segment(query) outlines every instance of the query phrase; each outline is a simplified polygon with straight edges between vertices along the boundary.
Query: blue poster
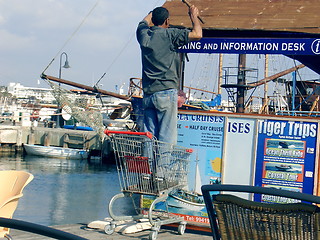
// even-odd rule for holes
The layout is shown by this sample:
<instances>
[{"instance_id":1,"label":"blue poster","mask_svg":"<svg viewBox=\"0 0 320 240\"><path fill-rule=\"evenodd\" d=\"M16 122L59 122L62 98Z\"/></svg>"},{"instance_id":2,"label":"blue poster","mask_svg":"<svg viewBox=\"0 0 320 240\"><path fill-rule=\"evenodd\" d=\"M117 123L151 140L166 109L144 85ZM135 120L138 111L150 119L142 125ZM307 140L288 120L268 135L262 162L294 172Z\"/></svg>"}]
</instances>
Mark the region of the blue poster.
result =
<instances>
[{"instance_id":1,"label":"blue poster","mask_svg":"<svg viewBox=\"0 0 320 240\"><path fill-rule=\"evenodd\" d=\"M317 128L317 123L298 121L266 120L259 120L258 125L258 136L255 179L255 186L271 187L306 193L313 194L315 168L316 150ZM286 203L293 200L277 197L273 197L261 195L255 195L255 201L267 202Z\"/></svg>"},{"instance_id":2,"label":"blue poster","mask_svg":"<svg viewBox=\"0 0 320 240\"><path fill-rule=\"evenodd\" d=\"M188 179L188 186L184 189L177 189L170 192L166 202L169 212L184 218L187 222L192 223L203 224L209 227L209 220L207 211L204 202L200 187L204 184L213 184L221 182L221 164L224 128L224 124L225 118L220 116L197 115L179 114L178 117L178 145L193 149L190 165L190 171ZM155 208L164 209L164 206L157 204Z\"/></svg>"},{"instance_id":3,"label":"blue poster","mask_svg":"<svg viewBox=\"0 0 320 240\"><path fill-rule=\"evenodd\" d=\"M209 226L210 224L207 212L200 187L205 184L215 184L221 182L221 167L224 132L224 126L225 118L220 116L182 114L178 114L178 122L177 126L178 130L178 145L189 148L193 150L191 157L190 168L188 179L188 186L184 188L174 189L168 193L168 197L166 202L161 202L156 204L155 209L160 210L167 210L171 213L184 218L184 220L190 223L202 224L204 226ZM154 197L150 196L143 196L142 203L142 207L149 207Z\"/></svg>"},{"instance_id":4,"label":"blue poster","mask_svg":"<svg viewBox=\"0 0 320 240\"><path fill-rule=\"evenodd\" d=\"M195 151L194 157L199 158L199 167L202 179L201 185L206 184L213 184L221 181L221 164L224 130L224 126L225 118L221 116L199 115L178 114L178 145L191 148ZM194 178L190 178L188 183L192 186L194 183ZM195 169L194 162L191 165L191 169Z\"/></svg>"}]
</instances>

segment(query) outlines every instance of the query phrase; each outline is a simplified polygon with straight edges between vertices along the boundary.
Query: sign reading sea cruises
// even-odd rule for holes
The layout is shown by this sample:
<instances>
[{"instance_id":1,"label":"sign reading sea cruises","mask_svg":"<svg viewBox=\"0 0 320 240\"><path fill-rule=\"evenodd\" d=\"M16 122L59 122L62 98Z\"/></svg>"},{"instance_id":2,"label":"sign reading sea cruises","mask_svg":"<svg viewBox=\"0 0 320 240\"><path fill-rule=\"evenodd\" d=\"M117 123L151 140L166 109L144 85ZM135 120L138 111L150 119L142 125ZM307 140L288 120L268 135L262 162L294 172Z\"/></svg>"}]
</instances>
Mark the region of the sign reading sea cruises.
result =
<instances>
[{"instance_id":1,"label":"sign reading sea cruises","mask_svg":"<svg viewBox=\"0 0 320 240\"><path fill-rule=\"evenodd\" d=\"M199 41L193 41L184 46L179 49L180 52L189 53L214 53L247 54L273 54L296 55L316 55L320 54L320 39L313 39L309 38L303 39L283 39L275 38L277 39L267 38L250 39L244 38L203 38Z\"/></svg>"}]
</instances>

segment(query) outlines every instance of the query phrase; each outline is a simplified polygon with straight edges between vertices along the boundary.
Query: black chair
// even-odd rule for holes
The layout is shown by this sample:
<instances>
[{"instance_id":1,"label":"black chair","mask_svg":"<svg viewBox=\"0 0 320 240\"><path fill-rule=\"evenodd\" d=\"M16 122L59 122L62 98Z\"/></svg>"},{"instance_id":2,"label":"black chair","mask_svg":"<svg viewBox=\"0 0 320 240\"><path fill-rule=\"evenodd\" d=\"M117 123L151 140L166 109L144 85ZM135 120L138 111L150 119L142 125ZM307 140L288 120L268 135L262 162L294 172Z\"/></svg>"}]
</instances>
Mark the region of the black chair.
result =
<instances>
[{"instance_id":1,"label":"black chair","mask_svg":"<svg viewBox=\"0 0 320 240\"><path fill-rule=\"evenodd\" d=\"M214 240L222 239L223 240L232 240L251 239L257 240L261 239L276 240L293 240L320 239L320 209L316 204L320 204L320 197L302 193L272 188L254 186L238 185L217 184L213 185L202 185L202 191L208 214ZM261 194L266 197L273 200L288 200L289 203L280 204L270 203L262 203L244 199L234 195L226 194L223 192L239 192ZM222 190L223 194L218 193Z\"/></svg>"}]
</instances>

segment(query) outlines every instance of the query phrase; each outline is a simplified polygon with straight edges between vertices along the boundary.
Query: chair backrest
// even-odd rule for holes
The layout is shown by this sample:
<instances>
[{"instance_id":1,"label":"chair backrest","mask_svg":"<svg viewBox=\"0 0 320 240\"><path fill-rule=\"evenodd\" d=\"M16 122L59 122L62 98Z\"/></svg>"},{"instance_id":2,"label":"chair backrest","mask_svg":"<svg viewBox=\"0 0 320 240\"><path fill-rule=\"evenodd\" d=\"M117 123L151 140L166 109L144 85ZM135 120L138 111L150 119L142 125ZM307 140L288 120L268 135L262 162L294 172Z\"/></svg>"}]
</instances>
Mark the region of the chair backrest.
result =
<instances>
[{"instance_id":1,"label":"chair backrest","mask_svg":"<svg viewBox=\"0 0 320 240\"><path fill-rule=\"evenodd\" d=\"M8 171L2 170L4 171L0 171L0 217L11 218L18 205L18 200L23 196L22 192L25 187L28 183L32 181L33 175L27 172L10 170ZM9 229L0 227L0 237L5 237L3 236L9 233Z\"/></svg>"},{"instance_id":2,"label":"chair backrest","mask_svg":"<svg viewBox=\"0 0 320 240\"><path fill-rule=\"evenodd\" d=\"M302 193L284 190L254 186L232 185L217 184L215 185L207 185L201 186L209 217L213 235L213 239L226 239L230 240L237 239L293 239L320 239L320 208L315 205L309 204L314 203L320 204L320 197ZM279 204L263 203L247 200L228 194L219 194L220 191L242 192L262 194L300 200L310 203L298 203Z\"/></svg>"}]
</instances>

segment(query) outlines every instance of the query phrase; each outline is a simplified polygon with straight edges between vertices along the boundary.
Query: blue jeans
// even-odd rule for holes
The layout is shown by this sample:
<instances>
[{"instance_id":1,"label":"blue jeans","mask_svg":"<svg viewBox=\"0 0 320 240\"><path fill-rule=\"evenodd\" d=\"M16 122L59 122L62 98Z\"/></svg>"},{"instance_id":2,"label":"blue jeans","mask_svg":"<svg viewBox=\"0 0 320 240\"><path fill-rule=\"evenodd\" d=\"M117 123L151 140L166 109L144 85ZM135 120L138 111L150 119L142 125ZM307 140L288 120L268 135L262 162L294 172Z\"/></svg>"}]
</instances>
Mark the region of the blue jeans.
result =
<instances>
[{"instance_id":1,"label":"blue jeans","mask_svg":"<svg viewBox=\"0 0 320 240\"><path fill-rule=\"evenodd\" d=\"M145 94L143 99L144 113L144 124L145 130L150 132L160 141L175 144L177 143L177 112L178 114L177 105L177 89L167 89L169 90L160 91L149 95Z\"/></svg>"}]
</instances>

